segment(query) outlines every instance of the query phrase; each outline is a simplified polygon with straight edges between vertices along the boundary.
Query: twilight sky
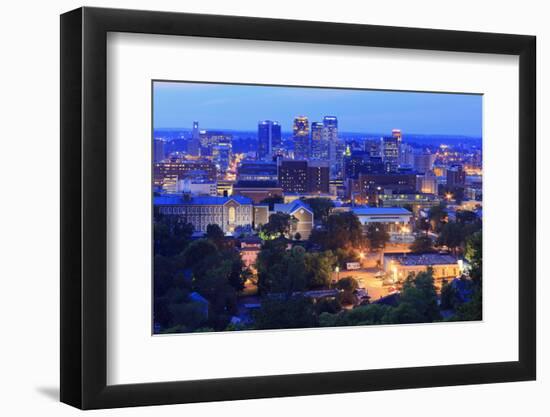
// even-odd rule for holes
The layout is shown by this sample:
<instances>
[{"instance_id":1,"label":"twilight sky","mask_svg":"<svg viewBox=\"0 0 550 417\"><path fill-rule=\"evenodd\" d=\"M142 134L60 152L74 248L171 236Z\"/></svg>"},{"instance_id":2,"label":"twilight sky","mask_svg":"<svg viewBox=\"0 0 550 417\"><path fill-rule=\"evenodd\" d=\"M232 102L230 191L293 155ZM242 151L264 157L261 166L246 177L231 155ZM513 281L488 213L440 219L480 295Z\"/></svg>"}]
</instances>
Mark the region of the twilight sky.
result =
<instances>
[{"instance_id":1,"label":"twilight sky","mask_svg":"<svg viewBox=\"0 0 550 417\"><path fill-rule=\"evenodd\" d=\"M229 129L255 131L259 120L275 120L281 122L283 131L287 132L291 130L293 118L298 115L306 115L310 122L319 121L326 115L334 115L338 117L340 131L349 132L382 133L389 132L394 128L400 128L404 134L437 134L481 137L482 127L482 95L476 95L332 89L320 88L284 87L169 82L154 82L154 128L191 128L193 120L198 120L201 129Z\"/></svg>"}]
</instances>

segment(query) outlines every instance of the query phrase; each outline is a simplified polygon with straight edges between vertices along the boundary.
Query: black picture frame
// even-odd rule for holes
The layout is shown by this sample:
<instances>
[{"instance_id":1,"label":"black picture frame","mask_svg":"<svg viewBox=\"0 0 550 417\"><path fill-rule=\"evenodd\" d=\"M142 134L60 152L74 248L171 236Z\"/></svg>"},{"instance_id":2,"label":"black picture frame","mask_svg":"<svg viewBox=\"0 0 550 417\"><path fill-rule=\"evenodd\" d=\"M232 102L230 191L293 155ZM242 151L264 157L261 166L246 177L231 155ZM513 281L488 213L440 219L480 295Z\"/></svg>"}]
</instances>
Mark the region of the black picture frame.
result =
<instances>
[{"instance_id":1,"label":"black picture frame","mask_svg":"<svg viewBox=\"0 0 550 417\"><path fill-rule=\"evenodd\" d=\"M83 7L61 15L61 382L61 401L82 409L89 409L291 396L533 380L536 376L536 157L536 90L536 38L532 36L288 20ZM106 41L108 32L121 32L312 43L515 55L519 57L519 277L519 361L505 362L266 376L107 386L107 287L106 283L107 205L107 178Z\"/></svg>"}]
</instances>

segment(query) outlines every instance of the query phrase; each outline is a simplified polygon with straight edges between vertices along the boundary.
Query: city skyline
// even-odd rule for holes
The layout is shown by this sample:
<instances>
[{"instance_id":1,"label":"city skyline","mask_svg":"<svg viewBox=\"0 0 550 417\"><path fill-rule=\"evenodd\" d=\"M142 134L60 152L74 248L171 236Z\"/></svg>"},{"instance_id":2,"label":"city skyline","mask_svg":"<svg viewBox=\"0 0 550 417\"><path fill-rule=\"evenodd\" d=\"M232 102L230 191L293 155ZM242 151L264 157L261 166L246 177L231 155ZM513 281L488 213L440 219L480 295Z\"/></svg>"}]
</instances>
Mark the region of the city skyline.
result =
<instances>
[{"instance_id":1,"label":"city skyline","mask_svg":"<svg viewBox=\"0 0 550 417\"><path fill-rule=\"evenodd\" d=\"M482 138L482 96L469 94L388 91L305 87L292 87L155 81L154 85L153 104L154 129L188 129L195 120L199 120L202 128L211 128L241 131L255 131L260 120L272 120L280 123L285 134L291 132L293 120L298 116L306 116L310 123L321 122L326 115L336 115L339 120L339 131L344 132L360 132L379 133L398 127L408 134L459 136Z\"/></svg>"},{"instance_id":2,"label":"city skyline","mask_svg":"<svg viewBox=\"0 0 550 417\"><path fill-rule=\"evenodd\" d=\"M399 324L482 320L482 297L483 150L480 137L466 136L481 132L481 96L329 89L170 83L154 89L153 176L152 180L154 279L153 332L159 334ZM172 121L178 130L156 133L163 123ZM381 135L342 133L348 130L380 130ZM426 139L412 132L440 129L440 133L425 133Z\"/></svg>"}]
</instances>

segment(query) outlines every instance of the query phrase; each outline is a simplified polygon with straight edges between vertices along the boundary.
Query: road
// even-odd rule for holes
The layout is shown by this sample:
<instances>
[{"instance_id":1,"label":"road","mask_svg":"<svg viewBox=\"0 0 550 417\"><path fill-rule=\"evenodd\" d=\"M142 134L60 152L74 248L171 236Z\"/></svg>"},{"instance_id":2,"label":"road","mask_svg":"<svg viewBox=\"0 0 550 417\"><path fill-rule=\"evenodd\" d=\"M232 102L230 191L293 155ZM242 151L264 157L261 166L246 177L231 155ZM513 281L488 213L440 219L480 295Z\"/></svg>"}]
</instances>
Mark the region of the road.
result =
<instances>
[{"instance_id":1,"label":"road","mask_svg":"<svg viewBox=\"0 0 550 417\"><path fill-rule=\"evenodd\" d=\"M370 301L375 301L380 298L389 294L390 293L389 286L384 286L382 278L375 276L379 271L379 269L375 267L370 267L368 268L364 268L357 270L350 270L340 271L339 276L340 279L347 277L354 277L358 282L360 288L365 288L371 298Z\"/></svg>"}]
</instances>

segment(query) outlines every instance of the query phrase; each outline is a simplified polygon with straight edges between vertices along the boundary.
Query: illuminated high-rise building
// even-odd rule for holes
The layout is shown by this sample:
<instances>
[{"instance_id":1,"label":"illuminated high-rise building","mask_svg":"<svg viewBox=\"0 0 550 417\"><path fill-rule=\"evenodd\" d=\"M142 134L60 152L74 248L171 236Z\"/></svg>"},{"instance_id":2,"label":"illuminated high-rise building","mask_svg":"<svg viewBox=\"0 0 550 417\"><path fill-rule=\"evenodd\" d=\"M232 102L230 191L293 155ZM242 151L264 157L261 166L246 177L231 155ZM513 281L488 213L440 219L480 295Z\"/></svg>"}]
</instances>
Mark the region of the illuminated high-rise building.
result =
<instances>
[{"instance_id":1,"label":"illuminated high-rise building","mask_svg":"<svg viewBox=\"0 0 550 417\"><path fill-rule=\"evenodd\" d=\"M398 167L399 157L399 140L394 136L389 137L384 137L381 139L382 145L382 155L386 173L387 172L396 172Z\"/></svg>"},{"instance_id":2,"label":"illuminated high-rise building","mask_svg":"<svg viewBox=\"0 0 550 417\"><path fill-rule=\"evenodd\" d=\"M323 137L324 141L328 144L329 150L329 158L332 166L336 161L336 148L338 141L338 122L337 117L333 116L325 116L323 119Z\"/></svg>"},{"instance_id":3,"label":"illuminated high-rise building","mask_svg":"<svg viewBox=\"0 0 550 417\"><path fill-rule=\"evenodd\" d=\"M309 159L309 122L307 116L298 116L294 119L293 128L294 154L295 159Z\"/></svg>"},{"instance_id":4,"label":"illuminated high-rise building","mask_svg":"<svg viewBox=\"0 0 550 417\"><path fill-rule=\"evenodd\" d=\"M462 165L457 164L447 168L447 187L451 189L457 187L464 187L465 183L465 173Z\"/></svg>"},{"instance_id":5,"label":"illuminated high-rise building","mask_svg":"<svg viewBox=\"0 0 550 417\"><path fill-rule=\"evenodd\" d=\"M218 170L218 172L223 173L228 169L232 156L232 137L228 135L224 136L219 136L217 141L217 145L212 147L212 156Z\"/></svg>"},{"instance_id":6,"label":"illuminated high-rise building","mask_svg":"<svg viewBox=\"0 0 550 417\"><path fill-rule=\"evenodd\" d=\"M278 174L279 176L279 183L284 193L296 193L300 194L309 193L329 193L329 166L328 161L285 160L280 163Z\"/></svg>"},{"instance_id":7,"label":"illuminated high-rise building","mask_svg":"<svg viewBox=\"0 0 550 417\"><path fill-rule=\"evenodd\" d=\"M396 138L399 145L402 141L402 133L400 129L393 129L392 132L392 137Z\"/></svg>"},{"instance_id":8,"label":"illuminated high-rise building","mask_svg":"<svg viewBox=\"0 0 550 417\"><path fill-rule=\"evenodd\" d=\"M154 162L158 162L162 161L165 157L165 141L162 139L156 139L155 137L154 142Z\"/></svg>"},{"instance_id":9,"label":"illuminated high-rise building","mask_svg":"<svg viewBox=\"0 0 550 417\"><path fill-rule=\"evenodd\" d=\"M200 140L199 123L198 121L194 121L193 123L191 140L190 138L189 142L188 140L187 151L189 154L198 156L200 152Z\"/></svg>"},{"instance_id":10,"label":"illuminated high-rise building","mask_svg":"<svg viewBox=\"0 0 550 417\"><path fill-rule=\"evenodd\" d=\"M320 122L313 122L311 126L311 158L317 160L329 160L329 142L325 138L323 134L324 128L324 124Z\"/></svg>"},{"instance_id":11,"label":"illuminated high-rise building","mask_svg":"<svg viewBox=\"0 0 550 417\"><path fill-rule=\"evenodd\" d=\"M258 159L263 160L270 160L273 155L278 153L281 149L281 127L279 123L275 121L266 120L258 123Z\"/></svg>"},{"instance_id":12,"label":"illuminated high-rise building","mask_svg":"<svg viewBox=\"0 0 550 417\"><path fill-rule=\"evenodd\" d=\"M420 153L414 154L414 169L419 173L425 173L430 171L433 169L436 155L427 151Z\"/></svg>"},{"instance_id":13,"label":"illuminated high-rise building","mask_svg":"<svg viewBox=\"0 0 550 417\"><path fill-rule=\"evenodd\" d=\"M232 144L232 135L221 131L199 130L200 146L200 151L202 156L213 156L213 149L221 143L227 143Z\"/></svg>"}]
</instances>

